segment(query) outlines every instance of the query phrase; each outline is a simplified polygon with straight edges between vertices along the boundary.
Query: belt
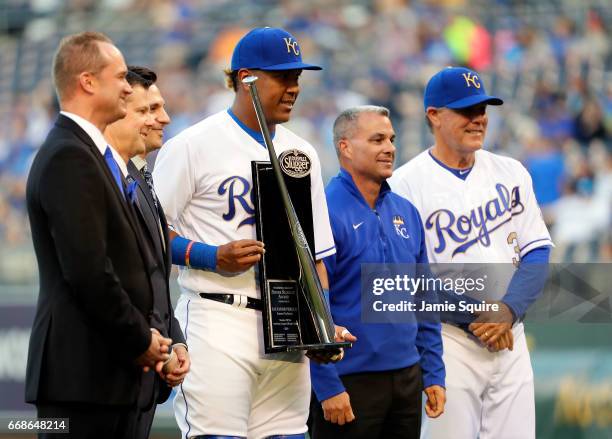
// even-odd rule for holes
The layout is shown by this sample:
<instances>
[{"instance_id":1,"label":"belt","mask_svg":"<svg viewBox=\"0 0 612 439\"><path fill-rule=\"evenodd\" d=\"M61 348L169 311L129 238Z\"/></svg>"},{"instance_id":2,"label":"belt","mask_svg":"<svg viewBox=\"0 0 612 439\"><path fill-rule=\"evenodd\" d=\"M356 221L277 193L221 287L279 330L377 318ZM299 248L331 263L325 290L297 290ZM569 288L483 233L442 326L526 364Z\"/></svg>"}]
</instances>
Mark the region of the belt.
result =
<instances>
[{"instance_id":1,"label":"belt","mask_svg":"<svg viewBox=\"0 0 612 439\"><path fill-rule=\"evenodd\" d=\"M200 297L207 299L216 301L241 308L248 308L263 311L263 305L262 300L253 298L247 296L236 294L210 293L199 293Z\"/></svg>"}]
</instances>

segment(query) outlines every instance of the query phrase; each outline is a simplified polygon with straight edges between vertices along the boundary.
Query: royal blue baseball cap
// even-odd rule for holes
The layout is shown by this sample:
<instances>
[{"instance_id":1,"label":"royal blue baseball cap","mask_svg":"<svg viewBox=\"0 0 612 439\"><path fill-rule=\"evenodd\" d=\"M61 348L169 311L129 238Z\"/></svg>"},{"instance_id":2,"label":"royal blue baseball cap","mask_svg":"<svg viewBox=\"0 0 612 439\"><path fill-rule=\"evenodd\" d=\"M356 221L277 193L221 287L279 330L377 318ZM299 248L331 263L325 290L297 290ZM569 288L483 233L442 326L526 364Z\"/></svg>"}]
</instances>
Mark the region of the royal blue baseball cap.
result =
<instances>
[{"instance_id":1,"label":"royal blue baseball cap","mask_svg":"<svg viewBox=\"0 0 612 439\"><path fill-rule=\"evenodd\" d=\"M477 73L469 69L461 67L447 67L434 75L429 81L425 89L424 98L424 107L426 112L428 107L433 107L438 108L445 107L453 109L460 109L483 103L490 105L503 105L503 100L494 96L487 95L484 85Z\"/></svg>"},{"instance_id":2,"label":"royal blue baseball cap","mask_svg":"<svg viewBox=\"0 0 612 439\"><path fill-rule=\"evenodd\" d=\"M231 66L231 70L236 71L242 68L265 70L273 71L297 69L310 70L322 70L320 66L305 63L302 61L301 50L295 38L285 30L278 28L265 27L263 28L256 28L247 33L237 44L232 55Z\"/></svg>"}]
</instances>

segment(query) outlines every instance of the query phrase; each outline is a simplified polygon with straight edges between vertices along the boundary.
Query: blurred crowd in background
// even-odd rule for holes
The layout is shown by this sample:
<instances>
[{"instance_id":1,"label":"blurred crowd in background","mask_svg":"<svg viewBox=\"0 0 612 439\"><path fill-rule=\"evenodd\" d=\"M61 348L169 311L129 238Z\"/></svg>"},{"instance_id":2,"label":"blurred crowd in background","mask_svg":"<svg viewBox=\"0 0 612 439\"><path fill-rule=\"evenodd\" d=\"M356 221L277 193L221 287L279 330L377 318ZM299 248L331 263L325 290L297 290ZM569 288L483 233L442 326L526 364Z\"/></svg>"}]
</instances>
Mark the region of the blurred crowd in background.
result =
<instances>
[{"instance_id":1,"label":"blurred crowd in background","mask_svg":"<svg viewBox=\"0 0 612 439\"><path fill-rule=\"evenodd\" d=\"M488 91L505 99L505 106L489 109L487 149L519 159L532 175L535 192L555 242L554 262L612 262L612 61L611 50L612 4L607 0L431 0L427 1L393 0L269 0L247 1L207 0L0 0L0 233L0 283L31 282L37 275L23 196L30 162L59 112L50 80L51 59L62 35L91 29L106 32L124 53L127 63L146 65L156 70L172 121L167 131L167 139L206 116L230 106L234 93L225 87L223 69L228 67L234 43L251 27L268 25L287 29L297 37L306 60L324 66L323 72L305 72L301 78L301 93L289 126L313 144L319 151L326 181L339 170L332 142L332 124L339 111L359 103L389 106L397 136L397 166L431 145L432 139L425 124L421 93L429 77L445 65L466 65L480 72Z\"/></svg>"}]
</instances>

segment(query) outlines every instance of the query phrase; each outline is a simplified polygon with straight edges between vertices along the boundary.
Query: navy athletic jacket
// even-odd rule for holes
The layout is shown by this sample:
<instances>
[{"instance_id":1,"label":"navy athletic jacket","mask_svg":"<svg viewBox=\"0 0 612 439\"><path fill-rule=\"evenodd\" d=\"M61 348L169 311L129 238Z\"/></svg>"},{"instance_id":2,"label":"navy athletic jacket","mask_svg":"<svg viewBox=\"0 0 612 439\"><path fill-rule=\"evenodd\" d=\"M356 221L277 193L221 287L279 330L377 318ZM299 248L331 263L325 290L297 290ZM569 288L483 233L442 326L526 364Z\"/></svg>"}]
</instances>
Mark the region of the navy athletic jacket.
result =
<instances>
[{"instance_id":1,"label":"navy athletic jacket","mask_svg":"<svg viewBox=\"0 0 612 439\"><path fill-rule=\"evenodd\" d=\"M445 372L442 356L442 344L439 323L429 322L395 324L391 323L378 324L362 323L360 297L361 263L428 263L424 230L417 210L410 202L391 191L388 184L384 181L374 209L370 208L354 183L350 174L342 168L339 174L331 180L326 189L326 194L333 234L337 252L324 260L328 273L330 288L329 296L331 311L335 323L345 327L358 338L351 349L346 350L344 359L336 364L318 365L311 361L311 377L314 390L319 402L345 391L339 376L361 372L384 371L404 368L420 362L423 374L424 388L436 384L444 386Z\"/></svg>"}]
</instances>

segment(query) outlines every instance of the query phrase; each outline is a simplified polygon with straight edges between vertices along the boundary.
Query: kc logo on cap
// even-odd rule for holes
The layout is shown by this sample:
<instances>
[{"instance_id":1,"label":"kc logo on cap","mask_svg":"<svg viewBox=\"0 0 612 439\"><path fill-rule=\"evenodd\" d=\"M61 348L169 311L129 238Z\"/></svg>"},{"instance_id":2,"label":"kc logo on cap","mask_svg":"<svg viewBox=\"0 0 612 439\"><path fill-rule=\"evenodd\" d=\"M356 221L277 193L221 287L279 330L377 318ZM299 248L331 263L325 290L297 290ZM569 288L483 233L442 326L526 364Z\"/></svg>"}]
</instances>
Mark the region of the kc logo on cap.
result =
<instances>
[{"instance_id":1,"label":"kc logo on cap","mask_svg":"<svg viewBox=\"0 0 612 439\"><path fill-rule=\"evenodd\" d=\"M273 71L298 69L305 70L321 70L321 67L315 65L304 63L302 60L300 47L295 37L286 31L278 28L265 27L263 28L256 28L247 33L237 44L232 55L231 70L236 71L240 69L255 69Z\"/></svg>"},{"instance_id":2,"label":"kc logo on cap","mask_svg":"<svg viewBox=\"0 0 612 439\"><path fill-rule=\"evenodd\" d=\"M296 56L300 55L300 50L297 41L293 40L293 38L291 37L286 37L282 39L284 40L287 47L287 51L289 54L292 50Z\"/></svg>"},{"instance_id":3,"label":"kc logo on cap","mask_svg":"<svg viewBox=\"0 0 612 439\"><path fill-rule=\"evenodd\" d=\"M454 109L461 109L484 103L488 105L502 105L503 101L498 97L487 95L485 87L477 73L467 68L461 67L447 67L434 75L429 81L425 89L424 98L424 107L426 112L428 107L439 108L444 107Z\"/></svg>"},{"instance_id":4,"label":"kc logo on cap","mask_svg":"<svg viewBox=\"0 0 612 439\"><path fill-rule=\"evenodd\" d=\"M469 73L463 73L462 75L466 82L466 84L469 88L472 84L475 87L479 89L481 86L480 81L477 75L471 72L467 72Z\"/></svg>"}]
</instances>

